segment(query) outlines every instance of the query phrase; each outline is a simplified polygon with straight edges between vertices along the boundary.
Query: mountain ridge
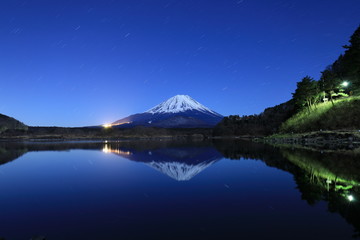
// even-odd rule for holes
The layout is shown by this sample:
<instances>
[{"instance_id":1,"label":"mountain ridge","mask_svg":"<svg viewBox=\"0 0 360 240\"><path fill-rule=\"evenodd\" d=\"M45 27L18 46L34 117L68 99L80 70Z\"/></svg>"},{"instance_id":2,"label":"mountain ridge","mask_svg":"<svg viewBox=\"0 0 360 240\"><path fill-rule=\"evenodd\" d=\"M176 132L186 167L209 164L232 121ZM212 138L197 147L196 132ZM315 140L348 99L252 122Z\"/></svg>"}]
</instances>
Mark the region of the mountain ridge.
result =
<instances>
[{"instance_id":1,"label":"mountain ridge","mask_svg":"<svg viewBox=\"0 0 360 240\"><path fill-rule=\"evenodd\" d=\"M222 115L206 107L189 96L187 95L176 95L142 113L137 113L116 121L110 125L114 127L125 128L139 126L173 128L192 128L196 127L205 128L215 126L223 117Z\"/></svg>"},{"instance_id":2,"label":"mountain ridge","mask_svg":"<svg viewBox=\"0 0 360 240\"><path fill-rule=\"evenodd\" d=\"M144 113L153 113L151 114L160 113L175 113L182 112L190 110L195 110L206 113L209 112L213 114L221 116L221 115L211 110L198 102L189 96L187 95L177 95L173 97L172 97L167 100L148 110Z\"/></svg>"}]
</instances>

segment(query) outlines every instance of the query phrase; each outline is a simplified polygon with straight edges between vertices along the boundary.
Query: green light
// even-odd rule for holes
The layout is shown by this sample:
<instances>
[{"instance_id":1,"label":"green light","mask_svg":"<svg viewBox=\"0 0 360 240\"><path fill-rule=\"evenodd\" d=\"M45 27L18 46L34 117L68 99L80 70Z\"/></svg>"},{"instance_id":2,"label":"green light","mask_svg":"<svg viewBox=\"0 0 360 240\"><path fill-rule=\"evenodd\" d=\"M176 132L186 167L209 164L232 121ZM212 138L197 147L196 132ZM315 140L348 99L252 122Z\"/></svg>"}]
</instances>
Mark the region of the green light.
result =
<instances>
[{"instance_id":1,"label":"green light","mask_svg":"<svg viewBox=\"0 0 360 240\"><path fill-rule=\"evenodd\" d=\"M340 84L344 87L347 87L349 84L349 82L347 81L345 81L342 83Z\"/></svg>"},{"instance_id":2,"label":"green light","mask_svg":"<svg viewBox=\"0 0 360 240\"><path fill-rule=\"evenodd\" d=\"M354 197L352 195L348 195L347 198L350 202L353 201L354 201Z\"/></svg>"}]
</instances>

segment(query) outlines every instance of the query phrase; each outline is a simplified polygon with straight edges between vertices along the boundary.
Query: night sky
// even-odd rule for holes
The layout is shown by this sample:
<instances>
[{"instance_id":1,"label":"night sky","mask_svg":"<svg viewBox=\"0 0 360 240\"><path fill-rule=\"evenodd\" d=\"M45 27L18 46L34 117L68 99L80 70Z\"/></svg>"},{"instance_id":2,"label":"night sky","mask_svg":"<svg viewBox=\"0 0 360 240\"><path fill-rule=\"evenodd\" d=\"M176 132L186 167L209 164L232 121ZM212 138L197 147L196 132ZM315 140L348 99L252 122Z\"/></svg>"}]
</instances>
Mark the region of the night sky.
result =
<instances>
[{"instance_id":1,"label":"night sky","mask_svg":"<svg viewBox=\"0 0 360 240\"><path fill-rule=\"evenodd\" d=\"M0 113L15 117L26 124L34 126L87 126L111 122L135 113L143 112L176 94L187 94L206 106L224 115L236 114L240 115L257 114L270 107L289 100L296 87L296 82L308 74L318 80L322 70L333 62L345 50L341 47L348 43L349 38L360 23L360 0L207 0L180 1L170 0L79 0L75 1L39 0L18 1L14 0L0 0Z\"/></svg>"}]
</instances>

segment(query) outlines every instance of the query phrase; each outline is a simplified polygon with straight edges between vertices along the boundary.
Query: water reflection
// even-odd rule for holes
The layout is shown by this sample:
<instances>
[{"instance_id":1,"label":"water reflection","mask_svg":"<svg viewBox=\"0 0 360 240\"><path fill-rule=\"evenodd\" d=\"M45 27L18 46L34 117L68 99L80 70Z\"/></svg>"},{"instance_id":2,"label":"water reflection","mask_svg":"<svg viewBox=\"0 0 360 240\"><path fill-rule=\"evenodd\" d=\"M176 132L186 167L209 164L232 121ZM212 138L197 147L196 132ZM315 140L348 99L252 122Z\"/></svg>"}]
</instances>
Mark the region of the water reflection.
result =
<instances>
[{"instance_id":1,"label":"water reflection","mask_svg":"<svg viewBox=\"0 0 360 240\"><path fill-rule=\"evenodd\" d=\"M125 143L122 142L118 143L104 143L103 152L108 153L113 153L130 160L143 163L168 176L178 181L188 181L201 172L224 157L210 145L204 144L196 146L190 145L183 142L169 142L165 145L159 142L148 146L146 142L138 142L137 145L130 143Z\"/></svg>"},{"instance_id":2,"label":"water reflection","mask_svg":"<svg viewBox=\"0 0 360 240\"><path fill-rule=\"evenodd\" d=\"M328 211L337 213L355 228L354 236L359 238L360 224L360 196L359 192L360 182L360 166L358 150L349 151L345 150L339 151L324 150L298 149L288 146L278 147L245 141L231 141L217 140L212 142L208 141L190 142L155 141L149 142L145 141L97 142L31 143L0 143L0 165L13 161L29 152L48 151L67 151L72 149L93 150L101 151L105 154L112 154L128 160L144 164L178 181L192 181L194 177L224 158L236 161L252 160L264 162L267 166L279 169L292 174L302 198L310 205L315 205L321 202L326 202Z\"/></svg>"},{"instance_id":3,"label":"water reflection","mask_svg":"<svg viewBox=\"0 0 360 240\"><path fill-rule=\"evenodd\" d=\"M127 156L133 154L129 151L122 151L121 149L113 148L112 147L110 144L106 143L105 144L102 150L105 153L112 153L122 156Z\"/></svg>"},{"instance_id":4,"label":"water reflection","mask_svg":"<svg viewBox=\"0 0 360 240\"><path fill-rule=\"evenodd\" d=\"M241 159L251 159L264 161L268 166L275 167L293 174L297 187L301 193L302 199L307 201L308 205L314 205L321 201L327 201L329 212L337 212L355 227L355 232L353 237L360 237L360 170L360 154L359 149L338 151L328 150L320 150L296 148L292 146L287 146L277 147L249 142L231 141L219 141L214 144L227 158L240 160Z\"/></svg>"}]
</instances>

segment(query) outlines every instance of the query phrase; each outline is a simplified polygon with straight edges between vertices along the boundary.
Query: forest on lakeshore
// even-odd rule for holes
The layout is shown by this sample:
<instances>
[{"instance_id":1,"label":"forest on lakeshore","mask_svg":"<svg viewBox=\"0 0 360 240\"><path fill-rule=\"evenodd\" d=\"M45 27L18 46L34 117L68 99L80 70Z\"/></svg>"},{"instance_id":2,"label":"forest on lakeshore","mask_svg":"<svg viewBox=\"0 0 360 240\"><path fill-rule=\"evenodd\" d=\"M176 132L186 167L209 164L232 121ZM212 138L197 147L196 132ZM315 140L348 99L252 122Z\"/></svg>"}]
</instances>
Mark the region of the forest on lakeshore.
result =
<instances>
[{"instance_id":1,"label":"forest on lakeshore","mask_svg":"<svg viewBox=\"0 0 360 240\"><path fill-rule=\"evenodd\" d=\"M224 118L214 129L214 136L233 136L254 135L259 136L269 135L277 133L297 133L313 131L334 130L356 130L360 129L360 25L351 36L348 44L342 47L346 50L335 61L324 69L321 73L320 79L317 80L309 76L304 76L297 84L296 90L292 95L292 99L285 103L266 109L260 114L245 116L232 115Z\"/></svg>"}]
</instances>

